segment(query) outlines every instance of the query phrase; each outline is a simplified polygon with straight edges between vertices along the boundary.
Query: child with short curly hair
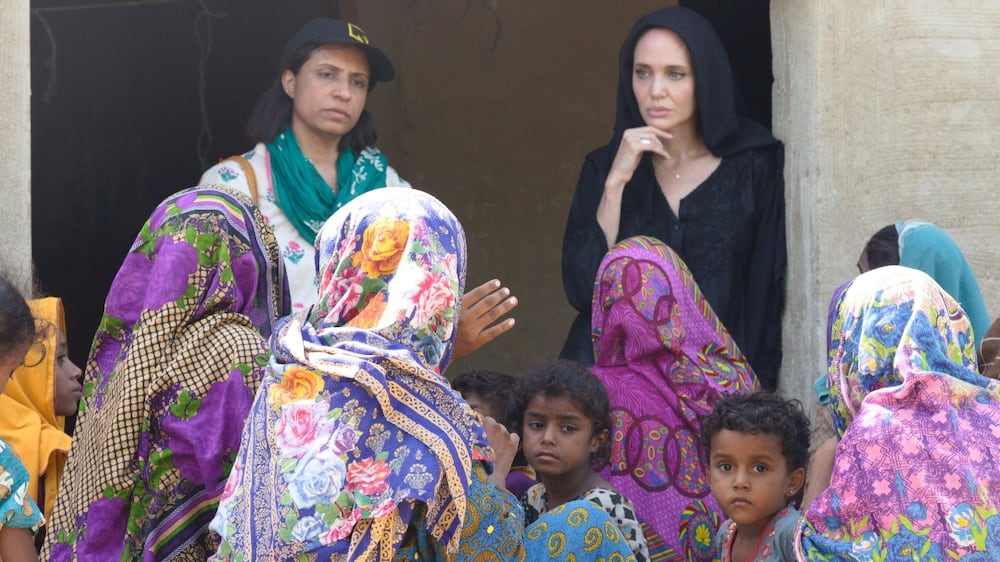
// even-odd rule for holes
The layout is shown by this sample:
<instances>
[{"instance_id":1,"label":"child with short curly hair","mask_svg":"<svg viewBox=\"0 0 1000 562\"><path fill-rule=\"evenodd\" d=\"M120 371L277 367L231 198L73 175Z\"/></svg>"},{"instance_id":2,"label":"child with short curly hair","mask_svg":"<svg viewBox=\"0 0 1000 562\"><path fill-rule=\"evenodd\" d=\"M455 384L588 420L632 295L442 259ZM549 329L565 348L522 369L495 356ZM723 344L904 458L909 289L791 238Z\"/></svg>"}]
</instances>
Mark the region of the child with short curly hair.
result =
<instances>
[{"instance_id":1,"label":"child with short curly hair","mask_svg":"<svg viewBox=\"0 0 1000 562\"><path fill-rule=\"evenodd\" d=\"M716 544L721 561L776 561L795 560L793 542L799 513L792 503L800 494L804 484L810 437L809 421L798 400L787 400L769 392L729 395L716 403L713 410L701 423L701 440L707 453L709 482L715 499L728 517L717 534Z\"/></svg>"},{"instance_id":2,"label":"child with short curly hair","mask_svg":"<svg viewBox=\"0 0 1000 562\"><path fill-rule=\"evenodd\" d=\"M608 482L594 471L593 467L606 461L610 453L610 424L609 401L605 387L598 378L575 361L560 360L550 363L526 376L522 382L522 441L525 455L541 481L522 496L527 526L533 523L542 514L570 501L581 499L588 500L605 510L616 523L638 562L650 561L648 546L630 500L624 497Z\"/></svg>"}]
</instances>

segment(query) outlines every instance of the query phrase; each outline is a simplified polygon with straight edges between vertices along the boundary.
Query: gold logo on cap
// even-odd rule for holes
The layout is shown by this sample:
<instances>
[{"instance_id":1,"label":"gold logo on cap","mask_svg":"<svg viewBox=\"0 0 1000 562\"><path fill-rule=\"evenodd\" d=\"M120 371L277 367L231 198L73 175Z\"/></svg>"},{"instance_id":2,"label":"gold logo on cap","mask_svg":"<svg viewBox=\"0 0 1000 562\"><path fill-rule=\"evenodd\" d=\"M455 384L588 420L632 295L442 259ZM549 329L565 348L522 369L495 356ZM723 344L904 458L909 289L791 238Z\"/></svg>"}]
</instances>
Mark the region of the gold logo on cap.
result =
<instances>
[{"instance_id":1,"label":"gold logo on cap","mask_svg":"<svg viewBox=\"0 0 1000 562\"><path fill-rule=\"evenodd\" d=\"M367 36L363 30L358 26L352 23L348 23L348 31L350 36L359 42L365 44L369 44L369 40Z\"/></svg>"}]
</instances>

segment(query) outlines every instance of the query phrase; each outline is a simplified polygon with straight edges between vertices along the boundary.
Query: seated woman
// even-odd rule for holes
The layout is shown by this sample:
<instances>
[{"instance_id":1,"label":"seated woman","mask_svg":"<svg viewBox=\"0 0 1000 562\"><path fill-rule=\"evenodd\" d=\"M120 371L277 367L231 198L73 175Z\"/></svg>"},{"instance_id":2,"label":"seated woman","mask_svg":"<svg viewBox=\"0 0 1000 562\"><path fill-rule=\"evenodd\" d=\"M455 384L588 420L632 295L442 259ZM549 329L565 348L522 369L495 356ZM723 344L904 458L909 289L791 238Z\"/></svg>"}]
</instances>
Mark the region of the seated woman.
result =
<instances>
[{"instance_id":1,"label":"seated woman","mask_svg":"<svg viewBox=\"0 0 1000 562\"><path fill-rule=\"evenodd\" d=\"M978 362L980 372L986 374L987 366L997 354L997 349L990 346L983 347L985 337L990 321L976 276L957 244L945 231L934 225L920 220L902 220L884 227L875 233L866 243L858 259L857 266L860 273L888 265L900 265L920 270L927 274L962 306L970 321L976 348L980 353ZM812 445L817 446L833 435L832 428L829 422L832 418L828 407L830 391L827 377L824 373L814 383L820 405L815 412L814 425L816 431ZM836 289L831 301L828 319L828 332L839 298L849 282ZM1000 373L999 369L993 372L993 379Z\"/></svg>"},{"instance_id":2,"label":"seated woman","mask_svg":"<svg viewBox=\"0 0 1000 562\"><path fill-rule=\"evenodd\" d=\"M721 521L721 511L713 498L702 462L705 453L699 439L700 418L710 413L716 401L728 394L747 392L758 386L750 365L708 304L689 270L676 253L660 240L638 236L621 241L606 255L598 271L592 310L595 363L592 370L607 388L611 407L611 461L601 467L600 474L634 503L637 515L663 540L650 539L650 550L655 560L658 541L668 559L713 560L713 538Z\"/></svg>"},{"instance_id":3,"label":"seated woman","mask_svg":"<svg viewBox=\"0 0 1000 562\"><path fill-rule=\"evenodd\" d=\"M900 265L920 270L927 274L962 306L970 321L977 350L991 323L977 279L960 248L944 230L930 223L915 219L897 221L881 229L867 242L858 260L858 268L861 273L886 265Z\"/></svg>"},{"instance_id":4,"label":"seated woman","mask_svg":"<svg viewBox=\"0 0 1000 562\"><path fill-rule=\"evenodd\" d=\"M81 369L68 358L63 305L59 298L47 297L29 301L29 305L44 340L30 350L23 364L15 372L0 399L0 411L5 412L0 419L0 438L6 441L18 452L30 478L27 492L42 509L46 519L50 518L72 439L64 431L65 417L75 414L78 401L82 395ZM43 536L40 532L36 540L40 546Z\"/></svg>"},{"instance_id":5,"label":"seated woman","mask_svg":"<svg viewBox=\"0 0 1000 562\"><path fill-rule=\"evenodd\" d=\"M596 552L612 548L629 553L609 516L591 505L572 506L525 532L523 513L516 499L504 489L504 480L517 447L517 439L489 417L482 422L442 375L451 359L466 270L465 234L453 213L431 196L418 190L386 188L365 193L338 210L320 231L318 242L320 288L317 301L305 312L286 318L272 340L273 356L244 431L242 444L212 527L223 539L213 560L466 560L480 559L519 560L564 559L567 549L584 542L583 533L595 527L600 530L590 543Z\"/></svg>"},{"instance_id":6,"label":"seated woman","mask_svg":"<svg viewBox=\"0 0 1000 562\"><path fill-rule=\"evenodd\" d=\"M142 228L110 288L85 374L85 395L67 467L47 535L43 560L203 559L217 546L206 527L213 515L240 442L241 431L268 358L267 339L275 323L290 307L280 252L274 236L258 209L243 195L227 187L199 187L177 193L160 204Z\"/></svg>"},{"instance_id":7,"label":"seated woman","mask_svg":"<svg viewBox=\"0 0 1000 562\"><path fill-rule=\"evenodd\" d=\"M1000 443L992 429L1000 413L1000 383L978 375L968 318L956 301L926 274L909 268L888 265L859 276L844 293L832 331L833 347L829 372L831 399L839 441L832 439L818 449L808 476L805 519L796 539L799 559L816 560L987 560L999 550L1000 466Z\"/></svg>"}]
</instances>

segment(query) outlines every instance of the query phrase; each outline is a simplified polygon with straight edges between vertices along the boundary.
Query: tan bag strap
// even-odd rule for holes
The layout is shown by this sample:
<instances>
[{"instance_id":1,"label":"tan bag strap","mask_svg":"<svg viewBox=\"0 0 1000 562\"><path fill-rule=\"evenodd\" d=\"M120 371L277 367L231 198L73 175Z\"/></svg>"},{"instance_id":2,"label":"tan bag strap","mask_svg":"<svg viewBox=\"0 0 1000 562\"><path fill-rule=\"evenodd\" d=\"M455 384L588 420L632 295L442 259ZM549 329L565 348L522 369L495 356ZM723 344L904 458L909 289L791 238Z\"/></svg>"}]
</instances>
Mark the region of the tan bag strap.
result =
<instances>
[{"instance_id":1,"label":"tan bag strap","mask_svg":"<svg viewBox=\"0 0 1000 562\"><path fill-rule=\"evenodd\" d=\"M237 163L241 168L247 180L250 192L251 198L254 204L258 206L258 191L255 173L252 167L247 159L240 155L236 155L223 160L223 162L230 161Z\"/></svg>"}]
</instances>

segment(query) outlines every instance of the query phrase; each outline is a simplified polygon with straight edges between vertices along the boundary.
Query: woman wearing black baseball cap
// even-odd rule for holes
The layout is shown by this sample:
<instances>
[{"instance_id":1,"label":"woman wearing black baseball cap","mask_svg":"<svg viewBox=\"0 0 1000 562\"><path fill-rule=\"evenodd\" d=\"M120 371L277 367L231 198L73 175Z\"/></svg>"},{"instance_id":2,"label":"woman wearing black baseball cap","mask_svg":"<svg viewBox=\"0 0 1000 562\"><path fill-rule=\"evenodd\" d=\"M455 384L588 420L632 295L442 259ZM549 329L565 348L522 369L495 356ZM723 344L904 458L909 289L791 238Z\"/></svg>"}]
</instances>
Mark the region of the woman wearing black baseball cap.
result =
<instances>
[{"instance_id":1,"label":"woman wearing black baseball cap","mask_svg":"<svg viewBox=\"0 0 1000 562\"><path fill-rule=\"evenodd\" d=\"M351 23L319 17L305 24L285 45L274 83L259 99L248 121L247 134L257 145L244 155L223 160L203 174L200 184L226 184L240 189L254 200L273 227L285 259L294 312L314 301L316 292L314 242L318 230L333 212L361 193L386 186L407 186L375 145L377 137L373 119L365 108L368 95L377 82L392 80L396 74L390 59L371 44L363 29Z\"/></svg>"},{"instance_id":2,"label":"woman wearing black baseball cap","mask_svg":"<svg viewBox=\"0 0 1000 562\"><path fill-rule=\"evenodd\" d=\"M397 73L389 58L371 43L365 31L354 23L319 17L301 27L284 47L275 82L260 98L249 119L246 133L257 145L247 153L224 160L203 173L200 184L228 184L251 196L273 228L285 259L293 312L299 312L315 301L317 289L314 241L321 226L337 209L364 192L384 187L409 187L375 145L377 137L373 119L365 108L368 95L378 82L392 81ZM470 353L514 326L513 318L496 323L518 303L498 280L491 280L466 294L456 344L456 357Z\"/></svg>"}]
</instances>

